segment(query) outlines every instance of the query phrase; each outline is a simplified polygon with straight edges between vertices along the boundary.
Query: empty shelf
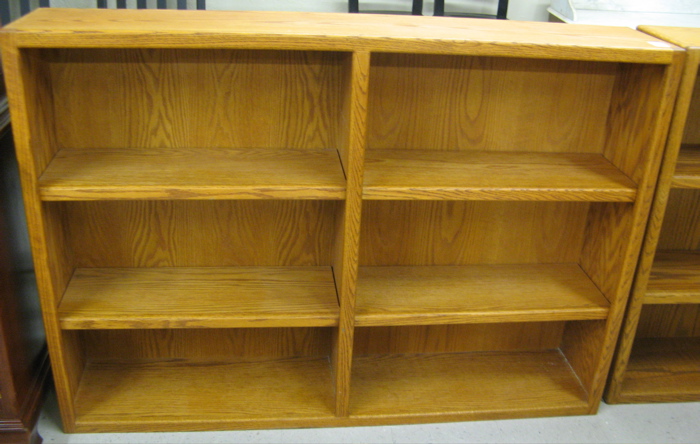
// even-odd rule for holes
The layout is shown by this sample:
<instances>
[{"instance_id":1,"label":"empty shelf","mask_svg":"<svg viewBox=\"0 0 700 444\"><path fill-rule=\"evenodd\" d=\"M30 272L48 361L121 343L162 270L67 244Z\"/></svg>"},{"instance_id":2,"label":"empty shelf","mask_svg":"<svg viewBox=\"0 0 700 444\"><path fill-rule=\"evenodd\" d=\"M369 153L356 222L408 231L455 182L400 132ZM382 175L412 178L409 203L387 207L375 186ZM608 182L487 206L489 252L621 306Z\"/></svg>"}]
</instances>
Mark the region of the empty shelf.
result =
<instances>
[{"instance_id":1,"label":"empty shelf","mask_svg":"<svg viewBox=\"0 0 700 444\"><path fill-rule=\"evenodd\" d=\"M213 267L209 268L82 268L75 271L59 307L59 318L63 329L196 328L329 326L337 325L339 310L331 267Z\"/></svg>"},{"instance_id":2,"label":"empty shelf","mask_svg":"<svg viewBox=\"0 0 700 444\"><path fill-rule=\"evenodd\" d=\"M59 151L39 180L40 193L43 200L159 199L343 199L345 195L345 179L336 150L220 149L189 149L164 148L147 150L129 149L64 149Z\"/></svg>"},{"instance_id":3,"label":"empty shelf","mask_svg":"<svg viewBox=\"0 0 700 444\"><path fill-rule=\"evenodd\" d=\"M658 251L655 257L643 303L653 304L700 303L700 253L676 251L670 252Z\"/></svg>"},{"instance_id":4,"label":"empty shelf","mask_svg":"<svg viewBox=\"0 0 700 444\"><path fill-rule=\"evenodd\" d=\"M437 414L441 421L507 417L518 417L544 415L585 414L588 410L587 396L577 377L562 354L557 350L536 352L494 352L447 354L370 356L356 358L353 365L353 380L351 402L351 416L358 417L400 418L407 421L434 421Z\"/></svg>"},{"instance_id":5,"label":"empty shelf","mask_svg":"<svg viewBox=\"0 0 700 444\"><path fill-rule=\"evenodd\" d=\"M315 425L319 421L333 418L333 396L328 358L291 358L287 359L222 362L202 362L176 361L87 363L76 397L76 432L167 431L184 431L282 426L287 423L291 426Z\"/></svg>"},{"instance_id":6,"label":"empty shelf","mask_svg":"<svg viewBox=\"0 0 700 444\"><path fill-rule=\"evenodd\" d=\"M671 186L675 188L700 188L700 145L683 145L679 153L676 165L676 169L672 181Z\"/></svg>"},{"instance_id":7,"label":"empty shelf","mask_svg":"<svg viewBox=\"0 0 700 444\"><path fill-rule=\"evenodd\" d=\"M621 402L669 402L696 401L700 400L700 338L644 338L635 341L624 378L621 398Z\"/></svg>"},{"instance_id":8,"label":"empty shelf","mask_svg":"<svg viewBox=\"0 0 700 444\"><path fill-rule=\"evenodd\" d=\"M626 202L634 201L636 194L636 184L600 154L537 153L409 150L368 150L366 154L366 166L363 195L365 199L391 200L412 199L443 200L514 200L537 201L595 201Z\"/></svg>"},{"instance_id":9,"label":"empty shelf","mask_svg":"<svg viewBox=\"0 0 700 444\"><path fill-rule=\"evenodd\" d=\"M359 267L356 309L356 326L447 324L487 322L517 322L606 319L609 309L609 302L577 264L521 264L515 265L423 266Z\"/></svg>"}]
</instances>

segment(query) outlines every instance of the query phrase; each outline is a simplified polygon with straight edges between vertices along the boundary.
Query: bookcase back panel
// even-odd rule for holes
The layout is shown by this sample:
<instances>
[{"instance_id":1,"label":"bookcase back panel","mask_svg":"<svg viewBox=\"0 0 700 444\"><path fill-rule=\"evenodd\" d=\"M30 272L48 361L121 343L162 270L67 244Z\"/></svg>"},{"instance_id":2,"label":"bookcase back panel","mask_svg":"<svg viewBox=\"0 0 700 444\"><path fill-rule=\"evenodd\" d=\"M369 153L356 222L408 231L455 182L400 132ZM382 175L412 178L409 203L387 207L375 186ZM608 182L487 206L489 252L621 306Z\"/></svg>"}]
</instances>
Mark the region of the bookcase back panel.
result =
<instances>
[{"instance_id":1,"label":"bookcase back panel","mask_svg":"<svg viewBox=\"0 0 700 444\"><path fill-rule=\"evenodd\" d=\"M686 122L683 140L683 143L688 144L700 144L700 76L697 76L695 84Z\"/></svg>"},{"instance_id":2,"label":"bookcase back panel","mask_svg":"<svg viewBox=\"0 0 700 444\"><path fill-rule=\"evenodd\" d=\"M663 224L659 238L658 249L663 250L698 250L700 247L700 190L688 189L674 189L670 190L669 197Z\"/></svg>"},{"instance_id":3,"label":"bookcase back panel","mask_svg":"<svg viewBox=\"0 0 700 444\"><path fill-rule=\"evenodd\" d=\"M289 265L302 266L330 265L334 239L335 219L339 201L274 201L133 201L54 203L63 206L77 267L255 266Z\"/></svg>"},{"instance_id":4,"label":"bookcase back panel","mask_svg":"<svg viewBox=\"0 0 700 444\"><path fill-rule=\"evenodd\" d=\"M241 329L182 329L128 330L87 330L79 333L84 341L88 360L95 361L135 361L153 359L184 359L197 361L214 360L223 360L234 358L313 356L326 356L330 354L331 328L243 328Z\"/></svg>"},{"instance_id":5,"label":"bookcase back panel","mask_svg":"<svg viewBox=\"0 0 700 444\"><path fill-rule=\"evenodd\" d=\"M368 149L422 149L599 153L603 150L606 120L618 64L507 58L429 55L390 54L373 54L370 78Z\"/></svg>"},{"instance_id":6,"label":"bookcase back panel","mask_svg":"<svg viewBox=\"0 0 700 444\"><path fill-rule=\"evenodd\" d=\"M361 228L360 265L444 265L542 263L578 263L583 241L583 236L589 203L545 202L479 202L457 201L366 201L363 205L363 219Z\"/></svg>"},{"instance_id":7,"label":"bookcase back panel","mask_svg":"<svg viewBox=\"0 0 700 444\"><path fill-rule=\"evenodd\" d=\"M644 305L640 316L636 338L671 337L700 337L700 305L696 304L666 304L662 305Z\"/></svg>"},{"instance_id":8,"label":"bookcase back panel","mask_svg":"<svg viewBox=\"0 0 700 444\"><path fill-rule=\"evenodd\" d=\"M322 149L336 147L341 98L343 55L338 53L303 51L287 51L100 49L46 50L55 107L55 129L58 146L72 148L129 148L202 147Z\"/></svg>"},{"instance_id":9,"label":"bookcase back panel","mask_svg":"<svg viewBox=\"0 0 700 444\"><path fill-rule=\"evenodd\" d=\"M439 353L493 351L529 351L554 349L559 347L564 329L565 322L532 322L528 323L443 325L375 327L360 327L355 332L354 355L417 353Z\"/></svg>"}]
</instances>

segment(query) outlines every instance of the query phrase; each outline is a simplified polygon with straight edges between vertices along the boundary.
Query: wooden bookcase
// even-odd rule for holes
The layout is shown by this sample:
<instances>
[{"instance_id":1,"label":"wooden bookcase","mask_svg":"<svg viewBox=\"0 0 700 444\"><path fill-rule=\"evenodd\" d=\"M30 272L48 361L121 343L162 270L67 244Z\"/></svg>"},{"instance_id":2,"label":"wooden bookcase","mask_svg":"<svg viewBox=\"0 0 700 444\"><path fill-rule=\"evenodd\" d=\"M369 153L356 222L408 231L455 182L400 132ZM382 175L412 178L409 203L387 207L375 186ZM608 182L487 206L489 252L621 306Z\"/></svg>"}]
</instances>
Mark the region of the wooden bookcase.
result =
<instances>
[{"instance_id":1,"label":"wooden bookcase","mask_svg":"<svg viewBox=\"0 0 700 444\"><path fill-rule=\"evenodd\" d=\"M42 301L63 421L66 431L187 430L380 424L594 413L599 404L639 253L684 55L681 49L629 29L439 18L284 13L74 10L38 10L4 29L1 39Z\"/></svg>"},{"instance_id":2,"label":"wooden bookcase","mask_svg":"<svg viewBox=\"0 0 700 444\"><path fill-rule=\"evenodd\" d=\"M700 81L697 76L700 62L700 29L645 26L639 29L687 49L687 56L652 210L638 270L606 394L606 400L611 403L638 402L700 401L700 221L700 103Z\"/></svg>"}]
</instances>

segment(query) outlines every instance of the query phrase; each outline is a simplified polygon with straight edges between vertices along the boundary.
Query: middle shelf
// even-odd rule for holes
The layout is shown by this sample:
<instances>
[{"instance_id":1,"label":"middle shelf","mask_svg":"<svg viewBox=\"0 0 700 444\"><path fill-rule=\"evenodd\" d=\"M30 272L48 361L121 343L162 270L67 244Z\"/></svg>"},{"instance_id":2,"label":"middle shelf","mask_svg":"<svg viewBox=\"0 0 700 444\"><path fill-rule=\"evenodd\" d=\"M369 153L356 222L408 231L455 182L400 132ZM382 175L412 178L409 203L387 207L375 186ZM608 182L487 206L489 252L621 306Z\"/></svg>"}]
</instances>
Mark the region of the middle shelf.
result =
<instances>
[{"instance_id":1,"label":"middle shelf","mask_svg":"<svg viewBox=\"0 0 700 444\"><path fill-rule=\"evenodd\" d=\"M356 308L356 326L448 324L463 323L581 320L606 319L609 309L609 302L577 264L542 264L488 265L479 264L462 266L414 266L360 267L359 271Z\"/></svg>"},{"instance_id":2,"label":"middle shelf","mask_svg":"<svg viewBox=\"0 0 700 444\"><path fill-rule=\"evenodd\" d=\"M80 268L75 271L59 307L59 317L62 328L68 329L197 328L332 326L338 324L339 309L331 267L164 267L160 268Z\"/></svg>"}]
</instances>

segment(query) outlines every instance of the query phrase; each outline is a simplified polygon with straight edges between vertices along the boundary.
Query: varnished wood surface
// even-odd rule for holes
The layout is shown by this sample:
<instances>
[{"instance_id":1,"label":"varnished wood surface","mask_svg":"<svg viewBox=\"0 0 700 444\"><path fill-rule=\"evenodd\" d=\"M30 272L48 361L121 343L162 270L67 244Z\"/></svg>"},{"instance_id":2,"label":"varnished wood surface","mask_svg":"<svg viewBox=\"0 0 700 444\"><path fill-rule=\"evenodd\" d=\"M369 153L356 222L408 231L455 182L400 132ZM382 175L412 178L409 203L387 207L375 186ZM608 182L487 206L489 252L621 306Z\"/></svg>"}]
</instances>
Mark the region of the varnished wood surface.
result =
<instances>
[{"instance_id":1,"label":"varnished wood surface","mask_svg":"<svg viewBox=\"0 0 700 444\"><path fill-rule=\"evenodd\" d=\"M201 430L239 428L258 425L289 424L299 421L333 417L333 412L329 362L327 358L291 358L275 360L249 360L210 362L184 361L150 361L127 363L88 363L76 398L77 414L76 429L81 432L115 430Z\"/></svg>"},{"instance_id":2,"label":"varnished wood surface","mask_svg":"<svg viewBox=\"0 0 700 444\"><path fill-rule=\"evenodd\" d=\"M659 338L641 339L636 341L629 362L623 385L621 402L684 402L700 400L700 338L695 338Z\"/></svg>"},{"instance_id":3,"label":"varnished wood surface","mask_svg":"<svg viewBox=\"0 0 700 444\"><path fill-rule=\"evenodd\" d=\"M586 395L576 376L558 350L540 352L409 355L379 355L356 358L354 365L354 382L352 390L351 414L360 417L375 417L400 421L406 417L436 415L446 418L458 414L475 419L487 415L492 418L532 415L536 412L562 415L581 413L587 409Z\"/></svg>"},{"instance_id":4,"label":"varnished wood surface","mask_svg":"<svg viewBox=\"0 0 700 444\"><path fill-rule=\"evenodd\" d=\"M584 202L499 202L477 201L364 201L360 241L360 265L376 266L423 265L513 264L524 263L574 263L579 262L582 246L591 239L584 236L587 218L591 204Z\"/></svg>"},{"instance_id":5,"label":"varnished wood surface","mask_svg":"<svg viewBox=\"0 0 700 444\"><path fill-rule=\"evenodd\" d=\"M550 322L520 322L436 325L418 325L358 327L355 334L354 356L368 355L425 354L446 353L503 351L510 352L551 350L559 347L566 324L563 320Z\"/></svg>"},{"instance_id":6,"label":"varnished wood surface","mask_svg":"<svg viewBox=\"0 0 700 444\"><path fill-rule=\"evenodd\" d=\"M230 267L226 268L151 268L119 269L82 268L76 270L61 301L59 316L63 329L161 328L234 327L332 326L338 323L338 305L331 267Z\"/></svg>"},{"instance_id":7,"label":"varnished wood surface","mask_svg":"<svg viewBox=\"0 0 700 444\"><path fill-rule=\"evenodd\" d=\"M678 156L675 173L674 173L671 186L675 188L691 188L695 189L700 188L700 145L683 145Z\"/></svg>"},{"instance_id":8,"label":"varnished wood surface","mask_svg":"<svg viewBox=\"0 0 700 444\"><path fill-rule=\"evenodd\" d=\"M686 303L684 304L645 304L642 309L639 318L639 323L636 338L690 337L695 336L700 338L700 305Z\"/></svg>"},{"instance_id":9,"label":"varnished wood surface","mask_svg":"<svg viewBox=\"0 0 700 444\"><path fill-rule=\"evenodd\" d=\"M336 229L334 224L341 201L295 200L218 200L214 201L183 200L179 201L123 201L53 202L44 204L63 214L71 245L71 250L77 267L91 268L174 267L270 266L330 266Z\"/></svg>"},{"instance_id":10,"label":"varnished wood surface","mask_svg":"<svg viewBox=\"0 0 700 444\"><path fill-rule=\"evenodd\" d=\"M366 169L363 195L365 199L371 199L490 200L613 201L632 202L636 195L636 185L603 157L595 154L454 152L403 150L369 150L366 157Z\"/></svg>"},{"instance_id":11,"label":"varnished wood surface","mask_svg":"<svg viewBox=\"0 0 700 444\"><path fill-rule=\"evenodd\" d=\"M170 199L343 199L345 195L345 181L336 150L279 150L259 149L237 150L215 149L162 149L138 150L126 149L102 149L60 150L38 182L43 200Z\"/></svg>"},{"instance_id":12,"label":"varnished wood surface","mask_svg":"<svg viewBox=\"0 0 700 444\"><path fill-rule=\"evenodd\" d=\"M607 120L612 91L620 68L618 64L519 58L456 56L429 54L376 54L372 55L368 117L367 140L369 149L409 149L451 151L460 150L485 151L571 153L601 153L605 143Z\"/></svg>"},{"instance_id":13,"label":"varnished wood surface","mask_svg":"<svg viewBox=\"0 0 700 444\"><path fill-rule=\"evenodd\" d=\"M28 51L35 56L50 82L55 112L53 127L57 145L66 149L100 148L160 150L166 148L219 148L325 149L342 147L341 104L344 54L334 52L304 51L181 49L45 49Z\"/></svg>"},{"instance_id":14,"label":"varnished wood surface","mask_svg":"<svg viewBox=\"0 0 700 444\"><path fill-rule=\"evenodd\" d=\"M547 23L512 22L508 24L490 20L436 17L366 16L341 14L272 12L176 11L97 11L57 8L41 10L8 26L4 35L12 35L19 46L92 47L269 47L302 49L369 50L483 54L589 60L607 60L640 63L668 63L677 48L625 28L605 28Z\"/></svg>"},{"instance_id":15,"label":"varnished wood surface","mask_svg":"<svg viewBox=\"0 0 700 444\"><path fill-rule=\"evenodd\" d=\"M700 254L693 252L672 251L668 252L659 251L656 255L644 299L644 304L665 304L700 303Z\"/></svg>"},{"instance_id":16,"label":"varnished wood surface","mask_svg":"<svg viewBox=\"0 0 700 444\"><path fill-rule=\"evenodd\" d=\"M458 267L361 267L358 279L356 326L447 324L462 323L540 321L603 319L607 316L609 303L577 264L534 264L530 265L477 265Z\"/></svg>"},{"instance_id":17,"label":"varnished wood surface","mask_svg":"<svg viewBox=\"0 0 700 444\"><path fill-rule=\"evenodd\" d=\"M64 334L77 337L84 346L84 354L90 361L113 362L188 360L204 361L209 360L228 360L232 358L280 358L329 356L331 348L331 327L285 328L267 327L269 328L234 328L148 329L64 330Z\"/></svg>"}]
</instances>

